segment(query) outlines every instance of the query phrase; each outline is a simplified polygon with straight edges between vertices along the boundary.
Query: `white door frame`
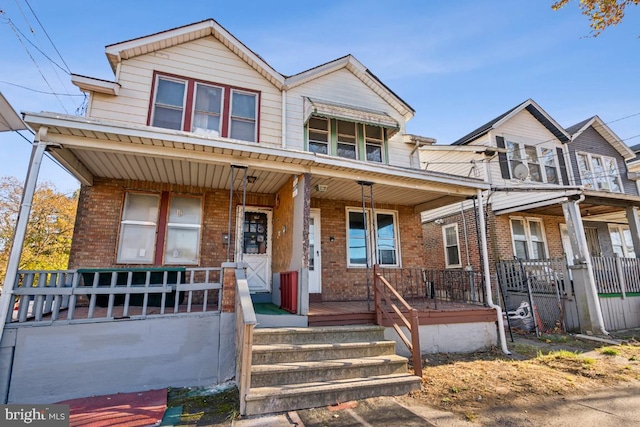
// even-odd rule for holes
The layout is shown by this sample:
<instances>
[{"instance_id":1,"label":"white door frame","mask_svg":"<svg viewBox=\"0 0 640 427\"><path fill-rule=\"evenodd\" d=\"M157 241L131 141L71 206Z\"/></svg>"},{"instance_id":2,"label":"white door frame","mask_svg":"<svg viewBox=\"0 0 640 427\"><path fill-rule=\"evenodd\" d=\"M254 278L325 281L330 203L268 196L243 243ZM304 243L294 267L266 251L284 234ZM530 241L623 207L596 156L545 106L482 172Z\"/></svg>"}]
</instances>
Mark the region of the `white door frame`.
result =
<instances>
[{"instance_id":1,"label":"white door frame","mask_svg":"<svg viewBox=\"0 0 640 427\"><path fill-rule=\"evenodd\" d=\"M245 206L244 211L242 206L237 206L236 229L235 260L237 262L243 261L247 267L247 279L250 292L271 292L271 274L272 252L272 232L273 224L272 217L273 213L271 208L263 208L259 207ZM265 253L261 254L253 254L246 251L242 254L243 247L244 229L244 222L243 213L265 213L267 217L267 225L266 233L262 232L266 241L255 243L266 243L266 248ZM260 235L261 231L255 230L256 235ZM253 232L250 229L246 232Z\"/></svg>"},{"instance_id":2,"label":"white door frame","mask_svg":"<svg viewBox=\"0 0 640 427\"><path fill-rule=\"evenodd\" d=\"M321 237L321 216L320 209L310 209L310 218L313 218L314 227L313 235L314 239L313 242L314 246L313 251L315 252L314 257L314 270L309 269L309 293L322 293L322 265L321 258L322 260ZM311 252L311 241L309 241L309 249ZM310 226L310 236L311 234L311 224Z\"/></svg>"}]
</instances>

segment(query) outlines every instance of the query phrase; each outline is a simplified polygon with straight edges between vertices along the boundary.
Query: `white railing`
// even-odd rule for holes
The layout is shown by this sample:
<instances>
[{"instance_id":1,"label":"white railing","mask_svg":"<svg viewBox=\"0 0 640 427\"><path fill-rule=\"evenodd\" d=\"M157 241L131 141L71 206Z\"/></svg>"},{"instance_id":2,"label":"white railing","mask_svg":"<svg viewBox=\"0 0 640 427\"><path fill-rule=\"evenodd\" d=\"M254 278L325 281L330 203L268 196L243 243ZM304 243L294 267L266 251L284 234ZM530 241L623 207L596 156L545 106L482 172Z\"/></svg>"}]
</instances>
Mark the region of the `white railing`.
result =
<instances>
[{"instance_id":1,"label":"white railing","mask_svg":"<svg viewBox=\"0 0 640 427\"><path fill-rule=\"evenodd\" d=\"M237 269L235 273L236 275L236 291L235 295L236 321L236 380L239 391L240 403L240 414L244 415L246 411L246 396L249 392L251 381L252 348L253 342L253 331L257 323L257 320L250 295L245 273L243 269Z\"/></svg>"},{"instance_id":2,"label":"white railing","mask_svg":"<svg viewBox=\"0 0 640 427\"><path fill-rule=\"evenodd\" d=\"M36 323L72 323L106 321L142 318L155 316L201 312L220 312L222 272L222 268L105 268L103 269L53 270L19 270L15 282L13 291L15 303L6 320L7 324Z\"/></svg>"},{"instance_id":3,"label":"white railing","mask_svg":"<svg viewBox=\"0 0 640 427\"><path fill-rule=\"evenodd\" d=\"M640 259L636 258L625 258L616 256L614 257L592 257L593 271L597 289L599 294L620 294L624 296L628 293L640 293Z\"/></svg>"}]
</instances>

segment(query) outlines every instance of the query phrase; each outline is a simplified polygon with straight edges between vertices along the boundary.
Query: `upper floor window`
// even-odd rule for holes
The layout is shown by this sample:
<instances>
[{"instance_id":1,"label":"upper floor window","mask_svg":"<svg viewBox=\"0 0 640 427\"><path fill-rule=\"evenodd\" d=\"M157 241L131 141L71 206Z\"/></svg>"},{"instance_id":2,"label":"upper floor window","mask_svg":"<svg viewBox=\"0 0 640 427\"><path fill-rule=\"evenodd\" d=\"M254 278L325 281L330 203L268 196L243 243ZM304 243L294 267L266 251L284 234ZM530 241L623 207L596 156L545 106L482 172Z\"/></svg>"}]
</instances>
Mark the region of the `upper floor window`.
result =
<instances>
[{"instance_id":1,"label":"upper floor window","mask_svg":"<svg viewBox=\"0 0 640 427\"><path fill-rule=\"evenodd\" d=\"M510 141L506 141L506 145L510 176L514 178L519 178L519 171L515 169L519 164L523 164L528 167L529 175L529 180L537 182L559 184L559 179L558 168L553 149L545 147L532 146Z\"/></svg>"},{"instance_id":2,"label":"upper floor window","mask_svg":"<svg viewBox=\"0 0 640 427\"><path fill-rule=\"evenodd\" d=\"M592 189L609 191L614 192L622 192L622 185L616 159L609 157L585 153L577 153L578 168L582 182L584 186Z\"/></svg>"},{"instance_id":3,"label":"upper floor window","mask_svg":"<svg viewBox=\"0 0 640 427\"><path fill-rule=\"evenodd\" d=\"M198 263L201 234L202 210L202 197L170 195L166 192L161 194L152 194L128 192L125 197L122 215L117 254L117 263L146 264L157 264L193 265Z\"/></svg>"},{"instance_id":4,"label":"upper floor window","mask_svg":"<svg viewBox=\"0 0 640 427\"><path fill-rule=\"evenodd\" d=\"M547 253L545 237L543 225L541 220L532 218L512 218L511 223L512 239L515 256L522 259L543 259L547 258Z\"/></svg>"},{"instance_id":5,"label":"upper floor window","mask_svg":"<svg viewBox=\"0 0 640 427\"><path fill-rule=\"evenodd\" d=\"M385 154L387 134L383 127L348 121L311 116L307 124L307 142L308 150L316 153L334 155L345 158L381 163L385 163Z\"/></svg>"},{"instance_id":6,"label":"upper floor window","mask_svg":"<svg viewBox=\"0 0 640 427\"><path fill-rule=\"evenodd\" d=\"M244 89L238 89L223 85L198 81L191 79L156 74L154 87L152 109L149 121L150 125L164 128L202 133L248 141L258 141L258 115L259 93Z\"/></svg>"}]
</instances>

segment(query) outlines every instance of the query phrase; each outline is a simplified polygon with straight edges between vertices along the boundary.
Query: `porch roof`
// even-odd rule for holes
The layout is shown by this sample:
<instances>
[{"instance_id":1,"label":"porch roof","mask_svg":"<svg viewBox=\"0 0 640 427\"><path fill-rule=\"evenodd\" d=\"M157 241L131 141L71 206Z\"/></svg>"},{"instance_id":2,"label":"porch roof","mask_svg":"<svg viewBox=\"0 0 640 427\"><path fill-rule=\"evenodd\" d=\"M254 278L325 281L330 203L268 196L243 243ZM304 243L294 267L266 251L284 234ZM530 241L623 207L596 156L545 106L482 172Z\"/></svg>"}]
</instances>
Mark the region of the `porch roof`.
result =
<instances>
[{"instance_id":1,"label":"porch roof","mask_svg":"<svg viewBox=\"0 0 640 427\"><path fill-rule=\"evenodd\" d=\"M210 188L230 189L231 165L248 166L248 174L256 177L255 183L248 185L249 192L275 194L293 174L310 173L312 190L320 184L326 186L326 191L312 191L312 197L361 201L361 188L356 181L369 181L375 184L375 202L413 206L420 211L462 200L470 196L475 196L478 189L489 189L488 184L480 180L421 170L350 160L258 143L254 143L119 122L99 120L49 113L26 113L25 120L37 133L36 139L49 145L50 154L85 185L92 185L94 177L161 182Z\"/></svg>"}]
</instances>

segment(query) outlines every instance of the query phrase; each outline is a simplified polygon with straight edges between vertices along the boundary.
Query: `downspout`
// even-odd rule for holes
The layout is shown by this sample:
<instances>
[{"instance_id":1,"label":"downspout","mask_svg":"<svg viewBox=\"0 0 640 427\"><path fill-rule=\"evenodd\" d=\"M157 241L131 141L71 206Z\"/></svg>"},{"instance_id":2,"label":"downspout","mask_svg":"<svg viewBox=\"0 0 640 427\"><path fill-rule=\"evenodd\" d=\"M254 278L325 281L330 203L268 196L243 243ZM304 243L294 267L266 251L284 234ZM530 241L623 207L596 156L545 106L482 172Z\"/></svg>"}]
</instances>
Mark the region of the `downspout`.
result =
<instances>
[{"instance_id":1,"label":"downspout","mask_svg":"<svg viewBox=\"0 0 640 427\"><path fill-rule=\"evenodd\" d=\"M481 247L483 258L483 264L485 288L488 306L496 310L498 326L498 331L502 352L507 355L511 355L511 353L507 347L503 316L501 307L493 303L490 276L487 243L482 193L482 190L478 189L477 193L479 216L481 240Z\"/></svg>"},{"instance_id":2,"label":"downspout","mask_svg":"<svg viewBox=\"0 0 640 427\"><path fill-rule=\"evenodd\" d=\"M0 341L1 341L11 307L10 306L13 299L14 286L16 279L27 227L36 187L39 171L47 145L44 141L47 131L47 127L41 127L38 133L38 143L33 146L32 151L31 158L25 181L22 198L10 254L7 266L6 274L0 302Z\"/></svg>"}]
</instances>

